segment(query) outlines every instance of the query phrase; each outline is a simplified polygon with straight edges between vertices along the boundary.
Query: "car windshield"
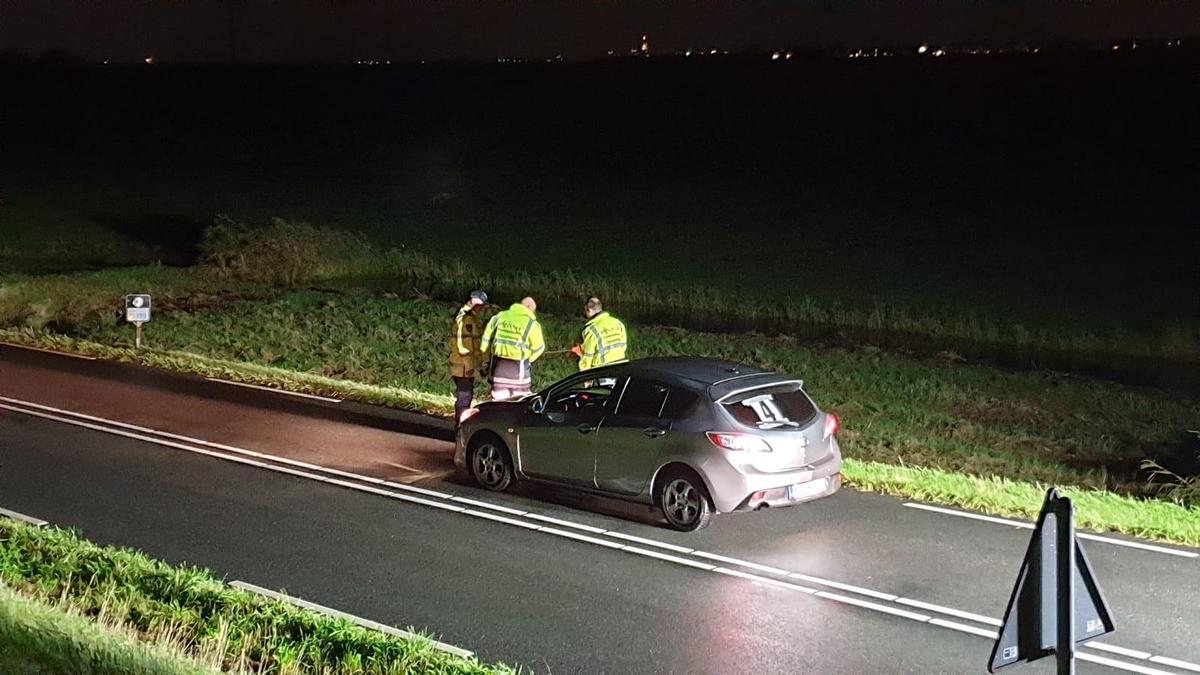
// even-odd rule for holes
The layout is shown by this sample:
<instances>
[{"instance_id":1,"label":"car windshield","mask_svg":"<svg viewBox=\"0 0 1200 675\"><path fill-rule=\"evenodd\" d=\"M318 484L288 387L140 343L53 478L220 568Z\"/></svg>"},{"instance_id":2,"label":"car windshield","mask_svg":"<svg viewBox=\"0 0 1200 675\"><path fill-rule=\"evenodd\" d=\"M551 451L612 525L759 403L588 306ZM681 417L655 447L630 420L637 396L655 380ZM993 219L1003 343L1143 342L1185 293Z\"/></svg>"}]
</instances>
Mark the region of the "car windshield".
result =
<instances>
[{"instance_id":1,"label":"car windshield","mask_svg":"<svg viewBox=\"0 0 1200 675\"><path fill-rule=\"evenodd\" d=\"M732 399L723 402L725 409L731 413L738 422L761 429L794 428L810 423L816 413L816 407L804 392L798 382L760 388L742 393Z\"/></svg>"}]
</instances>

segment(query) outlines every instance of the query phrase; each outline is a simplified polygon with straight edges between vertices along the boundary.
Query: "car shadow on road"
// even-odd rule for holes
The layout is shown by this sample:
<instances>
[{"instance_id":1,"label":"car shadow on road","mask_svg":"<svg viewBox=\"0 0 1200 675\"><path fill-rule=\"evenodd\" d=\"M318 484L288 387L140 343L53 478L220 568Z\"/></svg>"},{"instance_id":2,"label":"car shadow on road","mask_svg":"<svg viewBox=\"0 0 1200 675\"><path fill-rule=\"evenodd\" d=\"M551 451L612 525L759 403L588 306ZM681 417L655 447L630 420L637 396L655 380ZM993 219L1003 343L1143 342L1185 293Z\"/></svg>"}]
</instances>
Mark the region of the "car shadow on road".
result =
<instances>
[{"instance_id":1,"label":"car shadow on road","mask_svg":"<svg viewBox=\"0 0 1200 675\"><path fill-rule=\"evenodd\" d=\"M530 504L524 505L532 507L536 502L618 519L632 523L665 528L665 520L657 509L648 505L635 503L620 499L607 497L568 487L536 482L518 482L504 494ZM493 494L481 488L471 479L458 473L444 480L456 486L469 489L481 496Z\"/></svg>"}]
</instances>

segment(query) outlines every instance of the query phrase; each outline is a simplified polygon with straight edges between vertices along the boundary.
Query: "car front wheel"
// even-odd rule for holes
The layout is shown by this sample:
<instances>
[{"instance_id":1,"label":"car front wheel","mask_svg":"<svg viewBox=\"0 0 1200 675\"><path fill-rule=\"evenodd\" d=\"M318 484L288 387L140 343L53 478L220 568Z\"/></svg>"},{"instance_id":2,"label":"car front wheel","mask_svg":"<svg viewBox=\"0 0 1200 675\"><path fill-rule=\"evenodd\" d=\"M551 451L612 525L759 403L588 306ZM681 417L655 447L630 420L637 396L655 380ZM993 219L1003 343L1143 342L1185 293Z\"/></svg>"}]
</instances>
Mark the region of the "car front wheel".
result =
<instances>
[{"instance_id":1,"label":"car front wheel","mask_svg":"<svg viewBox=\"0 0 1200 675\"><path fill-rule=\"evenodd\" d=\"M485 488L495 491L505 491L512 485L515 476L510 456L507 449L502 442L491 438L487 438L478 443L471 455L471 474Z\"/></svg>"},{"instance_id":2,"label":"car front wheel","mask_svg":"<svg viewBox=\"0 0 1200 675\"><path fill-rule=\"evenodd\" d=\"M659 504L668 523L672 528L682 531L694 531L707 527L714 514L708 494L702 480L692 471L676 470L670 474L661 482L658 497Z\"/></svg>"}]
</instances>

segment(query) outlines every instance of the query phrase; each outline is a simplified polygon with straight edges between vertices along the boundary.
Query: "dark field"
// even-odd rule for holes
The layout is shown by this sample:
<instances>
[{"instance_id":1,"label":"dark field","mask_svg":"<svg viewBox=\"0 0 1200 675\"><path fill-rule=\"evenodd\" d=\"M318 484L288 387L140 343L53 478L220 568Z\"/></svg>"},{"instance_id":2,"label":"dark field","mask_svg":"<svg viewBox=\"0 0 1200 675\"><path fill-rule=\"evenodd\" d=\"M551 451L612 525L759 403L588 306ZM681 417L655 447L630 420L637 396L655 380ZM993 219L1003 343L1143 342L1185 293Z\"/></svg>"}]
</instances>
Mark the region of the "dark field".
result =
<instances>
[{"instance_id":1,"label":"dark field","mask_svg":"<svg viewBox=\"0 0 1200 675\"><path fill-rule=\"evenodd\" d=\"M713 287L758 300L833 303L849 307L900 306L920 316L966 316L1031 328L1166 345L1159 351L1196 351L1200 308L1197 94L1199 59L1194 52L1172 57L1102 56L794 62L644 63L247 69L159 68L5 72L4 206L0 229L0 267L31 271L153 260L187 264L200 231L218 212L255 223L279 216L357 229L382 246L403 245L465 260L483 268L576 269L634 283L644 280Z\"/></svg>"}]
</instances>

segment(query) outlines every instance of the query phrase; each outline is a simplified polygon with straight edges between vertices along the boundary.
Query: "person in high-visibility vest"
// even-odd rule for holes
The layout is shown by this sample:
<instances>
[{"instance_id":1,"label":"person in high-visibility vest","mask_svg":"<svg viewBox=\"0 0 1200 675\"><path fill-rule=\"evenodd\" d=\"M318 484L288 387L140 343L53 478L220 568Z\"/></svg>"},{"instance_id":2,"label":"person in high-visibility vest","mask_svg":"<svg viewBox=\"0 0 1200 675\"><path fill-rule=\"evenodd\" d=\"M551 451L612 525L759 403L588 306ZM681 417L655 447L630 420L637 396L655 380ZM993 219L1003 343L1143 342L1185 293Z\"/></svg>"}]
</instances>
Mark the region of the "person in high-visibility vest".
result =
<instances>
[{"instance_id":1,"label":"person in high-visibility vest","mask_svg":"<svg viewBox=\"0 0 1200 675\"><path fill-rule=\"evenodd\" d=\"M589 320L582 331L582 344L571 350L579 356L579 370L583 371L616 362L626 360L628 339L625 325L620 320L603 310L601 302L597 297L588 298L585 308L585 315Z\"/></svg>"},{"instance_id":2,"label":"person in high-visibility vest","mask_svg":"<svg viewBox=\"0 0 1200 675\"><path fill-rule=\"evenodd\" d=\"M529 394L532 390L532 365L545 351L545 346L542 327L536 317L536 303L532 297L526 297L520 302L493 316L484 330L481 346L483 352L491 354L490 373L493 400L503 400Z\"/></svg>"},{"instance_id":3,"label":"person in high-visibility vest","mask_svg":"<svg viewBox=\"0 0 1200 675\"><path fill-rule=\"evenodd\" d=\"M452 378L455 384L455 421L460 424L464 412L471 407L476 376L483 369L482 352L480 342L481 333L478 327L476 311L487 303L488 298L485 292L478 290L471 292L468 300L459 310L455 316L449 341L449 359Z\"/></svg>"}]
</instances>

